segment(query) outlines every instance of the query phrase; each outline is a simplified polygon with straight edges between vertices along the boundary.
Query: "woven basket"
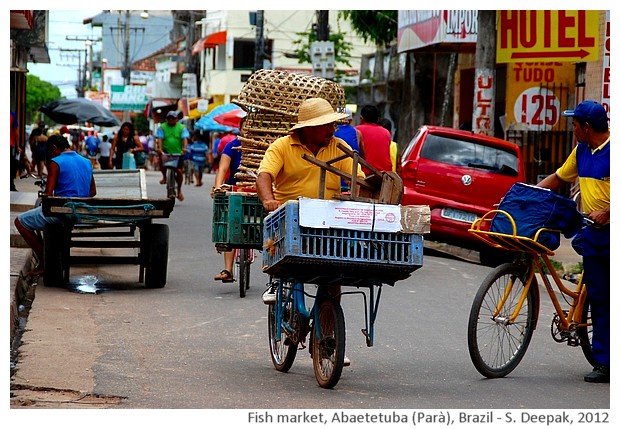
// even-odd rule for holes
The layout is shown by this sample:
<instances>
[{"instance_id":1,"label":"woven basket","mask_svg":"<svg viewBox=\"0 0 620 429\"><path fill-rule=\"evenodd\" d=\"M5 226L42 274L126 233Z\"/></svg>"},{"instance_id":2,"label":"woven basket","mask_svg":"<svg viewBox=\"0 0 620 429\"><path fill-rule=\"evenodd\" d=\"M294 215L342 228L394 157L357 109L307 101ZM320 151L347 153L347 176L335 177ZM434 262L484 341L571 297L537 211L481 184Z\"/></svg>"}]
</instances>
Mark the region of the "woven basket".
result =
<instances>
[{"instance_id":1,"label":"woven basket","mask_svg":"<svg viewBox=\"0 0 620 429\"><path fill-rule=\"evenodd\" d=\"M344 88L339 84L323 78L306 74L300 74L276 70L266 70L262 69L253 73L243 87L239 95L233 102L244 106L249 113L253 110L247 108L266 110L284 115L297 116L300 104L307 98L319 97L327 100L335 109L342 108L345 104Z\"/></svg>"},{"instance_id":2,"label":"woven basket","mask_svg":"<svg viewBox=\"0 0 620 429\"><path fill-rule=\"evenodd\" d=\"M288 134L290 129L296 123L297 117L296 115L285 115L264 110L250 113L246 116L246 120L244 124L244 130L248 133L273 133Z\"/></svg>"}]
</instances>

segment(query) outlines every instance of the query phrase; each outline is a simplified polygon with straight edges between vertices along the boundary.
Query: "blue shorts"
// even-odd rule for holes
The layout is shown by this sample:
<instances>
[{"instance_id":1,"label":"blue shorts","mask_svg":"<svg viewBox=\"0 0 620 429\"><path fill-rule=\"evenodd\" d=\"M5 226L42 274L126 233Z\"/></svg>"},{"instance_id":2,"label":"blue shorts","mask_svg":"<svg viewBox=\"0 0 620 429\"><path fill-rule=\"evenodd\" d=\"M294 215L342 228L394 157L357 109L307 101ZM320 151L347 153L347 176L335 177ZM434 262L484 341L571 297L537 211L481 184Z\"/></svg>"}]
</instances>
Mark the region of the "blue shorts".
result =
<instances>
[{"instance_id":1,"label":"blue shorts","mask_svg":"<svg viewBox=\"0 0 620 429\"><path fill-rule=\"evenodd\" d=\"M49 216L49 217L44 215L41 206L35 208L22 213L17 216L21 224L28 230L32 231L36 231L43 230L46 225L53 223L62 223L61 219L57 217Z\"/></svg>"}]
</instances>

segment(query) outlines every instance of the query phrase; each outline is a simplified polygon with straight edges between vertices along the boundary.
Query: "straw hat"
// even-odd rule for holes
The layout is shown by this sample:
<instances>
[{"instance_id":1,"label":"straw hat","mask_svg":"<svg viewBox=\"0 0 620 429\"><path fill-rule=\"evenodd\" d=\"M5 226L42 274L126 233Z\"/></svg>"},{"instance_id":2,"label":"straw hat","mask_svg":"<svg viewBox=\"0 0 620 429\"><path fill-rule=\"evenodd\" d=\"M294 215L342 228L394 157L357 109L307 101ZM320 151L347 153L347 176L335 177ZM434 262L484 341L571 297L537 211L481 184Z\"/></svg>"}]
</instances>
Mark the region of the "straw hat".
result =
<instances>
[{"instance_id":1,"label":"straw hat","mask_svg":"<svg viewBox=\"0 0 620 429\"><path fill-rule=\"evenodd\" d=\"M290 131L294 131L303 127L316 126L332 123L346 118L348 114L335 112L332 106L327 100L320 98L310 98L303 101L300 106L298 116L298 121L296 125L292 127Z\"/></svg>"}]
</instances>

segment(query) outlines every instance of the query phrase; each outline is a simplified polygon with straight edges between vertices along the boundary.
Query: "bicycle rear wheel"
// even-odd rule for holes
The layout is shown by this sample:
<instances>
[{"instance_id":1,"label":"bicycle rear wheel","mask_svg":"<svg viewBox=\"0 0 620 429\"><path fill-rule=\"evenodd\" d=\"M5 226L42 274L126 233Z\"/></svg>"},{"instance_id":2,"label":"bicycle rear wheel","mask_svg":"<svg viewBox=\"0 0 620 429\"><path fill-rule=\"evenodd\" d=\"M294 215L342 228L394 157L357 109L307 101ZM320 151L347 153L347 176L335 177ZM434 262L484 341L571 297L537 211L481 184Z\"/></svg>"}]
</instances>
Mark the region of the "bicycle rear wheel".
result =
<instances>
[{"instance_id":1,"label":"bicycle rear wheel","mask_svg":"<svg viewBox=\"0 0 620 429\"><path fill-rule=\"evenodd\" d=\"M468 325L468 346L471 359L477 370L484 376L488 378L496 378L503 377L513 371L523 358L531 340L536 324L540 298L537 283L534 277L528 291L527 295L523 297L525 287L526 271L523 266L511 263L501 265L491 272L482 283L473 302L470 313ZM522 298L523 303L514 321L509 321Z\"/></svg>"},{"instance_id":2,"label":"bicycle rear wheel","mask_svg":"<svg viewBox=\"0 0 620 429\"><path fill-rule=\"evenodd\" d=\"M313 329L311 345L314 373L319 386L325 388L333 388L338 382L341 376L343 366L345 350L345 323L342 308L338 302L332 298L326 298L320 300L318 312L318 320L315 320L315 325Z\"/></svg>"},{"instance_id":3,"label":"bicycle rear wheel","mask_svg":"<svg viewBox=\"0 0 620 429\"><path fill-rule=\"evenodd\" d=\"M238 249L238 260L237 262L239 266L239 287L240 297L242 298L246 296L246 290L249 289L250 276L251 254L250 256L251 249Z\"/></svg>"},{"instance_id":4,"label":"bicycle rear wheel","mask_svg":"<svg viewBox=\"0 0 620 429\"><path fill-rule=\"evenodd\" d=\"M287 336L284 326L281 326L278 334L278 323L285 322L294 326L294 321L297 316L295 310L294 295L291 296L291 301L287 302L283 293L283 288L281 283L277 289L276 294L283 298L277 300L275 304L268 305L268 327L270 351L272 362L276 370L283 372L287 372L291 367L297 354L298 346Z\"/></svg>"}]
</instances>

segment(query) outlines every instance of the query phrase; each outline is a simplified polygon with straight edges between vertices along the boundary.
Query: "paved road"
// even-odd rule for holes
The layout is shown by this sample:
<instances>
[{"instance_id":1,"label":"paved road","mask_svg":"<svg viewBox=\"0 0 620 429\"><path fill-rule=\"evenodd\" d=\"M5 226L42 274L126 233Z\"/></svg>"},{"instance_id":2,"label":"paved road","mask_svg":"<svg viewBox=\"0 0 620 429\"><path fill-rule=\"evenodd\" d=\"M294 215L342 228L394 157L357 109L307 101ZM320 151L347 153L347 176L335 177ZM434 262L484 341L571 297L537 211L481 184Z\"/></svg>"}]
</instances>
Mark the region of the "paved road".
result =
<instances>
[{"instance_id":1,"label":"paved road","mask_svg":"<svg viewBox=\"0 0 620 429\"><path fill-rule=\"evenodd\" d=\"M485 380L473 368L467 352L466 323L473 296L489 268L427 252L423 267L406 280L384 290L377 320L374 348L366 348L360 329L364 326L361 298L348 296L343 302L347 325L347 353L352 362L333 391L317 387L308 353L302 350L289 374L276 373L270 361L266 333L266 306L259 300L268 277L260 272L260 256L252 271L252 286L245 299L239 298L236 283L225 285L211 280L222 267L222 260L211 244L211 201L208 194L214 176L206 176L205 186L185 188L185 201L177 204L168 222L171 230L168 283L164 289L148 290L136 285L138 268L113 266L74 268L71 279L73 285L95 278L103 290L96 294L81 294L37 285L36 296L23 340L22 354L12 386L19 396L12 402L15 407L149 409L262 410L266 409L353 410L469 409L474 410L609 409L609 385L590 385L581 380L589 368L580 351L552 342L548 328L552 316L548 302L543 303L538 330L522 364L507 379ZM148 196L164 197L158 173L148 172ZM245 424L251 414L222 412L235 423ZM39 390L47 391L47 402L28 403ZM165 421L155 418L152 425Z\"/></svg>"}]
</instances>

